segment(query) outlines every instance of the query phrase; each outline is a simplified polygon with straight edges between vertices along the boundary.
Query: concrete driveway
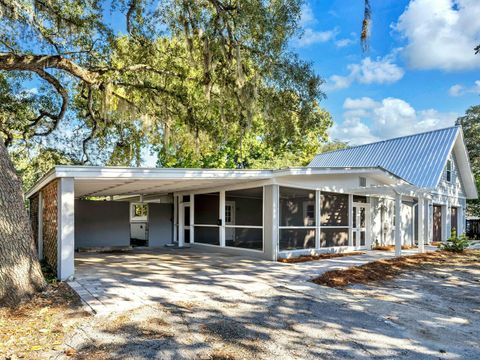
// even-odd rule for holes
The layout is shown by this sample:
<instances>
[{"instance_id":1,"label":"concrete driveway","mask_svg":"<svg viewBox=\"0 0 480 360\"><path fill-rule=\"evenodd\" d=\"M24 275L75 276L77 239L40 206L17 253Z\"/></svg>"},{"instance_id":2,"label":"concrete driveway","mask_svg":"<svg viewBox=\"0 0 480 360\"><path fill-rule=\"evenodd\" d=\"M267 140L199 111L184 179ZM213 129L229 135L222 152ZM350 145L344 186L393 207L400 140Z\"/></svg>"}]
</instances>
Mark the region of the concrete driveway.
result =
<instances>
[{"instance_id":1,"label":"concrete driveway","mask_svg":"<svg viewBox=\"0 0 480 360\"><path fill-rule=\"evenodd\" d=\"M239 299L253 293L263 291L269 287L284 286L295 286L329 270L354 266L383 258L393 257L394 253L371 251L361 255L295 264L287 264L239 256L235 256L197 249L175 249L166 248L154 250L136 250L120 253L76 253L75 270L75 280L69 283L93 310L99 314L122 311L144 305L180 301L200 301L211 298L228 300Z\"/></svg>"}]
</instances>

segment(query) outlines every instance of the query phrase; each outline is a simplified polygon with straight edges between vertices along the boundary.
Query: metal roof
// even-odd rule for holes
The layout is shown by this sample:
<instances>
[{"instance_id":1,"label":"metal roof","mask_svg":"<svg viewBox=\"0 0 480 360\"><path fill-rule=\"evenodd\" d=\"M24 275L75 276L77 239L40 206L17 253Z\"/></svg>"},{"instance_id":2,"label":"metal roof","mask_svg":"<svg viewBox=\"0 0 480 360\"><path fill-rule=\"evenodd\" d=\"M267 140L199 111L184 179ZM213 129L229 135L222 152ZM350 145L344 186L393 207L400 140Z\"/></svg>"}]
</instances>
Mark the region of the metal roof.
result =
<instances>
[{"instance_id":1,"label":"metal roof","mask_svg":"<svg viewBox=\"0 0 480 360\"><path fill-rule=\"evenodd\" d=\"M426 188L436 188L447 160L448 156L451 152L460 128L456 126L443 129L366 144L316 155L309 165L311 167L330 167L334 166L369 167L379 166L383 168L416 186Z\"/></svg>"}]
</instances>

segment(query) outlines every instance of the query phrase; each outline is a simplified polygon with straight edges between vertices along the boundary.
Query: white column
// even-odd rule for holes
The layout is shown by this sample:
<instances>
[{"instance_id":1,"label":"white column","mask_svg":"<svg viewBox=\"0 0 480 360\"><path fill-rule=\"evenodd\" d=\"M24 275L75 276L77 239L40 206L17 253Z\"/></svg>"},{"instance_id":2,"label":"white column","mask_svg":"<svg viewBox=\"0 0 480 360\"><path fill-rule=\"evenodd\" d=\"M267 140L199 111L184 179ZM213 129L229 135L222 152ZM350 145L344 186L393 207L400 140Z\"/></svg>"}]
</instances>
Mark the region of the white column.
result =
<instances>
[{"instance_id":1,"label":"white column","mask_svg":"<svg viewBox=\"0 0 480 360\"><path fill-rule=\"evenodd\" d=\"M321 194L319 190L316 191L315 204L315 223L316 227L315 238L315 245L316 249L320 249L320 238L321 226L320 228L321 216L320 210L321 202Z\"/></svg>"},{"instance_id":2,"label":"white column","mask_svg":"<svg viewBox=\"0 0 480 360\"><path fill-rule=\"evenodd\" d=\"M43 250L43 202L44 202L43 198L43 194L40 190L39 194L38 205L38 225L37 240L38 250L37 248L38 258L42 261L44 257Z\"/></svg>"},{"instance_id":3,"label":"white column","mask_svg":"<svg viewBox=\"0 0 480 360\"><path fill-rule=\"evenodd\" d=\"M351 247L355 245L353 242L353 215L354 217L353 210L353 194L349 194L348 197L348 210L349 236L348 245Z\"/></svg>"},{"instance_id":4,"label":"white column","mask_svg":"<svg viewBox=\"0 0 480 360\"><path fill-rule=\"evenodd\" d=\"M426 205L427 209L426 211L427 215L426 224L427 228L425 234L426 232L426 243L431 244L433 236L433 203L430 199L426 201Z\"/></svg>"},{"instance_id":5,"label":"white column","mask_svg":"<svg viewBox=\"0 0 480 360\"><path fill-rule=\"evenodd\" d=\"M184 240L185 232L185 207L183 204L183 197L181 194L178 199L179 206L178 231L178 246L182 248L185 244L185 238ZM179 200L182 199L182 201Z\"/></svg>"},{"instance_id":6,"label":"white column","mask_svg":"<svg viewBox=\"0 0 480 360\"><path fill-rule=\"evenodd\" d=\"M425 245L424 237L425 233L424 232L424 216L425 212L424 207L425 202L423 196L419 196L418 199L418 230L417 228L418 236L418 249L419 253L421 253L425 252L425 248L424 243Z\"/></svg>"},{"instance_id":7,"label":"white column","mask_svg":"<svg viewBox=\"0 0 480 360\"><path fill-rule=\"evenodd\" d=\"M57 275L60 280L67 280L72 278L74 274L74 178L60 178L58 184L57 207L58 220L57 225Z\"/></svg>"},{"instance_id":8,"label":"white column","mask_svg":"<svg viewBox=\"0 0 480 360\"><path fill-rule=\"evenodd\" d=\"M225 247L225 191L223 190L221 191L220 192L219 210L220 220L221 224L219 230L220 241L220 245L221 247Z\"/></svg>"},{"instance_id":9,"label":"white column","mask_svg":"<svg viewBox=\"0 0 480 360\"><path fill-rule=\"evenodd\" d=\"M395 199L395 251L395 255L400 257L401 253L401 247L402 243L401 234L401 215L402 199L402 195L400 194L396 194Z\"/></svg>"},{"instance_id":10,"label":"white column","mask_svg":"<svg viewBox=\"0 0 480 360\"><path fill-rule=\"evenodd\" d=\"M465 226L464 209L462 204L460 202L460 206L457 209L457 222L458 232L458 236L462 235L465 231Z\"/></svg>"},{"instance_id":11,"label":"white column","mask_svg":"<svg viewBox=\"0 0 480 360\"><path fill-rule=\"evenodd\" d=\"M190 244L193 244L194 242L194 214L195 210L194 206L195 206L194 198L194 194L192 192L189 197L190 199L190 225L189 223L190 229L189 234L190 240Z\"/></svg>"},{"instance_id":12,"label":"white column","mask_svg":"<svg viewBox=\"0 0 480 360\"><path fill-rule=\"evenodd\" d=\"M278 235L279 213L279 186L275 184L270 185L264 185L264 251L266 258L276 261L278 253Z\"/></svg>"},{"instance_id":13,"label":"white column","mask_svg":"<svg viewBox=\"0 0 480 360\"><path fill-rule=\"evenodd\" d=\"M442 207L442 241L446 241L450 236L451 235L450 220L450 204L448 200L447 200L445 205L443 206Z\"/></svg>"},{"instance_id":14,"label":"white column","mask_svg":"<svg viewBox=\"0 0 480 360\"><path fill-rule=\"evenodd\" d=\"M178 221L178 197L175 193L173 196L173 212L174 210L173 219L173 242L175 242L177 241Z\"/></svg>"}]
</instances>

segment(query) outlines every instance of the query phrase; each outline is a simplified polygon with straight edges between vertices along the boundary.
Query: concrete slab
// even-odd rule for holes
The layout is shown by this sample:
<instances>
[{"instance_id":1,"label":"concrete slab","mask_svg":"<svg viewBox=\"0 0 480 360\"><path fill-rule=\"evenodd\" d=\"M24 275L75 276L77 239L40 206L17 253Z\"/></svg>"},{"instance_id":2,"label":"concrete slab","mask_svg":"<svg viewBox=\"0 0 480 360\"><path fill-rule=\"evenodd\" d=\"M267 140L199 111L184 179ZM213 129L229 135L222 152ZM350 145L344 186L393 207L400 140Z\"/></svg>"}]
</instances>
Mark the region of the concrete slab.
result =
<instances>
[{"instance_id":1,"label":"concrete slab","mask_svg":"<svg viewBox=\"0 0 480 360\"><path fill-rule=\"evenodd\" d=\"M87 305L98 314L107 314L113 312L120 312L141 306L186 301L201 302L205 300L230 300L241 299L257 292L265 291L272 287L299 284L330 270L350 267L381 259L395 257L393 252L370 251L366 254L294 264L287 264L274 262L195 249L178 249L167 248L154 250L136 250L125 253L76 253L75 266L75 280L69 283ZM413 254L416 250L404 251L404 255Z\"/></svg>"}]
</instances>

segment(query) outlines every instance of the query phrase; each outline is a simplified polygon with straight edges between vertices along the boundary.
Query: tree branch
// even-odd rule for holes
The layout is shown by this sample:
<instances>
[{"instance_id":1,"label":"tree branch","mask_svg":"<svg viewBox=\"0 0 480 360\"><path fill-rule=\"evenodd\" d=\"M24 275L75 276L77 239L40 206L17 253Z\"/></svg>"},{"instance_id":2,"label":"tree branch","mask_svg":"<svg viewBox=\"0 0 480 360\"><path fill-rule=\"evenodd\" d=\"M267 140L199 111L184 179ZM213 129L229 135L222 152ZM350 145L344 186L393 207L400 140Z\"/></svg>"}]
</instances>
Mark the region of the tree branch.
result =
<instances>
[{"instance_id":1,"label":"tree branch","mask_svg":"<svg viewBox=\"0 0 480 360\"><path fill-rule=\"evenodd\" d=\"M0 70L5 70L10 71L14 70L23 71L32 71L37 72L37 70L42 70L50 68L59 69L67 72L86 83L89 85L95 85L99 83L99 74L91 71L74 63L74 62L64 57L57 55L26 55L24 54L20 55L9 53L0 53Z\"/></svg>"},{"instance_id":2,"label":"tree branch","mask_svg":"<svg viewBox=\"0 0 480 360\"><path fill-rule=\"evenodd\" d=\"M48 135L56 129L60 120L62 119L67 109L68 103L68 93L67 91L56 78L42 69L35 69L31 71L33 71L36 73L42 78L51 84L62 98L62 104L60 110L58 114L53 114L45 110L40 110L40 115L29 124L29 128L36 126L44 117L48 117L53 120L53 125L47 130L43 132L39 133L34 133L34 136L44 136Z\"/></svg>"}]
</instances>

